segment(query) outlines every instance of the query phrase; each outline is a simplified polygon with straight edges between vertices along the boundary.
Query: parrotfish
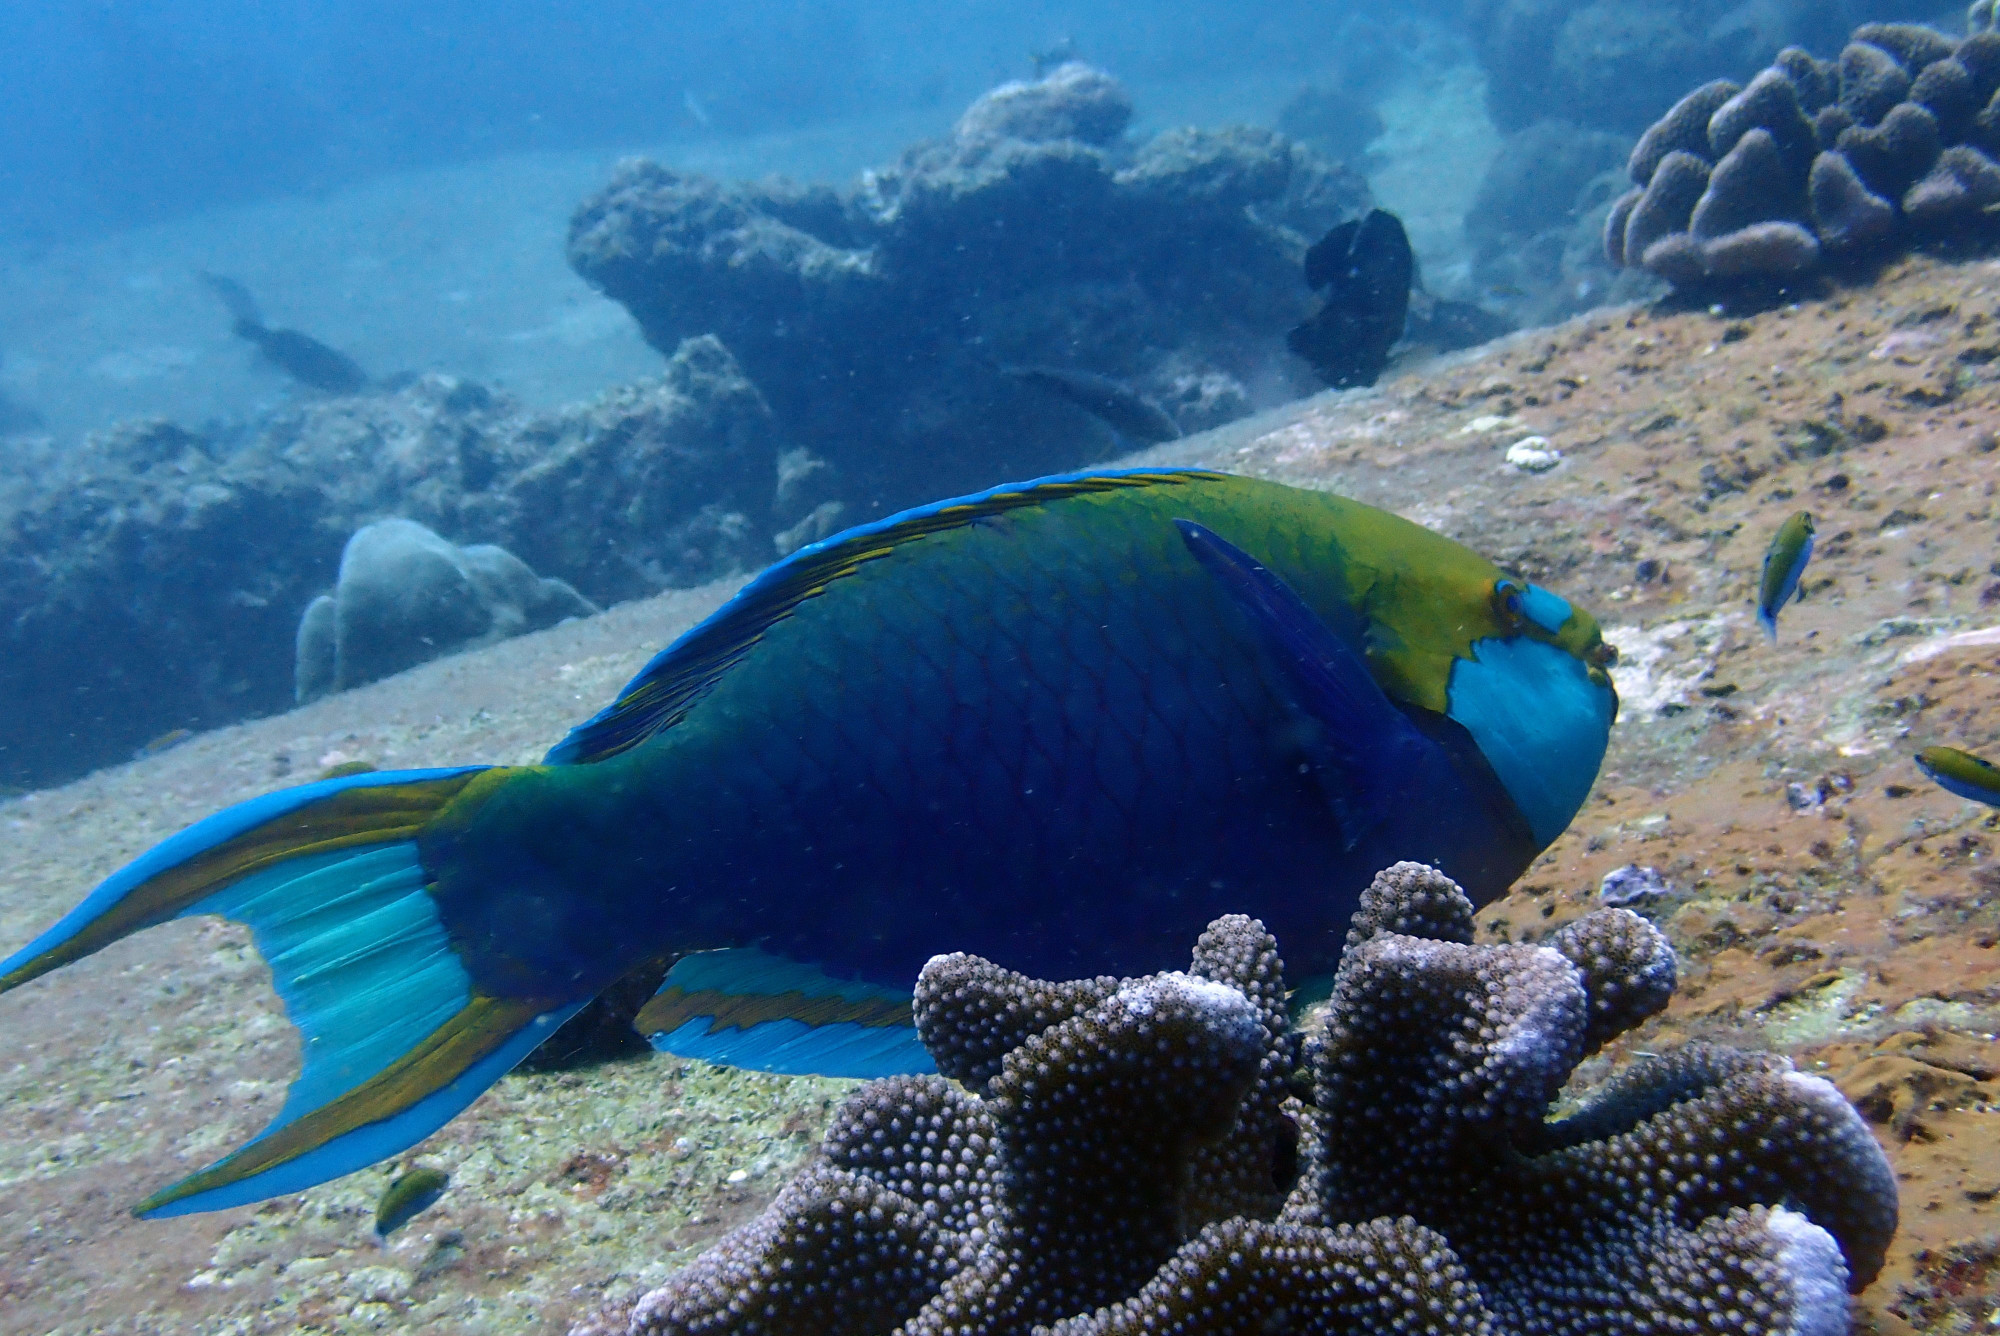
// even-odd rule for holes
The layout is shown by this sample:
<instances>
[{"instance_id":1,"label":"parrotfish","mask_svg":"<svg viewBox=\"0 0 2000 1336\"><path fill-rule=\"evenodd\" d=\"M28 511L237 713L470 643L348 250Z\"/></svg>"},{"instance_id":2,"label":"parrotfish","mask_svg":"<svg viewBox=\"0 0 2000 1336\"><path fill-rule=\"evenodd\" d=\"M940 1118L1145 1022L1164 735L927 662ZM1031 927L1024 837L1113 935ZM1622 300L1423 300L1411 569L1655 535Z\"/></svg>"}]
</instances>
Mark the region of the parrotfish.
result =
<instances>
[{"instance_id":1,"label":"parrotfish","mask_svg":"<svg viewBox=\"0 0 2000 1336\"><path fill-rule=\"evenodd\" d=\"M373 1228L378 1240L384 1241L397 1230L441 1199L449 1183L449 1176L444 1171L428 1168L417 1168L395 1177L379 1199Z\"/></svg>"},{"instance_id":2,"label":"parrotfish","mask_svg":"<svg viewBox=\"0 0 2000 1336\"><path fill-rule=\"evenodd\" d=\"M913 509L799 549L654 658L613 701L532 765L389 771L332 778L247 801L197 823L110 877L55 926L0 965L4 992L167 918L214 913L248 924L303 1047L303 1067L272 1125L224 1159L148 1197L138 1214L179 1215L290 1193L399 1153L453 1117L595 995L646 962L679 955L639 1026L665 1052L772 1071L867 1077L934 1070L912 1027L910 986L931 954L962 948L1045 978L1144 973L1172 965L1206 922L1227 911L1260 915L1303 975L1332 970L1356 899L1375 871L1402 858L1439 865L1480 902L1497 897L1566 826L1594 783L1616 709L1608 647L1591 615L1420 525L1339 497L1204 470L1062 475Z\"/></svg>"},{"instance_id":3,"label":"parrotfish","mask_svg":"<svg viewBox=\"0 0 2000 1336\"><path fill-rule=\"evenodd\" d=\"M1764 558L1759 587L1757 617L1774 643L1777 638L1776 618L1779 611L1796 593L1803 573L1813 553L1816 529L1810 512L1798 512L1785 521L1774 536Z\"/></svg>"},{"instance_id":4,"label":"parrotfish","mask_svg":"<svg viewBox=\"0 0 2000 1336\"><path fill-rule=\"evenodd\" d=\"M265 359L305 386L334 394L354 394L365 388L369 379L354 359L302 331L266 325L252 296L240 282L223 275L204 272L198 276L222 300L232 316L232 333L257 347Z\"/></svg>"},{"instance_id":5,"label":"parrotfish","mask_svg":"<svg viewBox=\"0 0 2000 1336\"><path fill-rule=\"evenodd\" d=\"M1973 754L1948 746L1932 746L1919 751L1915 758L1916 764L1928 777L1948 791L1965 799L2000 807L2000 768Z\"/></svg>"}]
</instances>

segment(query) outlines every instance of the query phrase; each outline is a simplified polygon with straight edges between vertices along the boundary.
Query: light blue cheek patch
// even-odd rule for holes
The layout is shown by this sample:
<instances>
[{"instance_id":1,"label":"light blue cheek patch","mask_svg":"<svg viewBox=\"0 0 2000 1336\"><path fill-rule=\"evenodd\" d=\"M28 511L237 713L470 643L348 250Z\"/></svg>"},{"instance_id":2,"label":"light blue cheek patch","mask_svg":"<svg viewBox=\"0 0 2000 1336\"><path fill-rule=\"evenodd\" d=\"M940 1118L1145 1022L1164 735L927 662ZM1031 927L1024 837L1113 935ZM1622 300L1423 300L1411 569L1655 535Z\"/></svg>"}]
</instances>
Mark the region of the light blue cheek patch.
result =
<instances>
[{"instance_id":1,"label":"light blue cheek patch","mask_svg":"<svg viewBox=\"0 0 2000 1336\"><path fill-rule=\"evenodd\" d=\"M678 1056L782 1074L872 1078L935 1072L935 1064L916 1036L910 993L863 982L834 978L816 966L747 948L700 952L681 959L633 1022L657 1049Z\"/></svg>"},{"instance_id":2,"label":"light blue cheek patch","mask_svg":"<svg viewBox=\"0 0 2000 1336\"><path fill-rule=\"evenodd\" d=\"M1520 609L1524 616L1550 634L1558 634L1572 615L1572 606L1561 597L1537 585L1527 584L1521 596Z\"/></svg>"},{"instance_id":3,"label":"light blue cheek patch","mask_svg":"<svg viewBox=\"0 0 2000 1336\"><path fill-rule=\"evenodd\" d=\"M1570 822L1594 783L1604 754L1615 709L1615 695L1609 687L1592 682L1585 665L1564 650L1523 637L1482 639L1473 644L1474 659L1456 662L1449 686L1449 716L1466 728L1543 845L1551 843Z\"/></svg>"}]
</instances>

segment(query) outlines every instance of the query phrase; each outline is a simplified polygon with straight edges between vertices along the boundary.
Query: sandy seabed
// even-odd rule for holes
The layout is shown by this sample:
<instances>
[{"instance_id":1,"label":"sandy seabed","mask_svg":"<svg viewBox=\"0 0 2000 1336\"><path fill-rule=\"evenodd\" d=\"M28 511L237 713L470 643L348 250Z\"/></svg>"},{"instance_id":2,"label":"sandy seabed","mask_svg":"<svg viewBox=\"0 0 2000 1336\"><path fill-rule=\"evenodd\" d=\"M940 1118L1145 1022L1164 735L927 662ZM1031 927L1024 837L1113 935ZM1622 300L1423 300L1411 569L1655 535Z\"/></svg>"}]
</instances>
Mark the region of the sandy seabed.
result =
<instances>
[{"instance_id":1,"label":"sandy seabed","mask_svg":"<svg viewBox=\"0 0 2000 1336\"><path fill-rule=\"evenodd\" d=\"M1696 1037L1769 1046L1837 1082L1871 1119L1902 1180L1904 1225L1886 1273L1857 1303L1859 1331L1983 1331L2000 1295L2000 948L2000 818L1929 786L1908 758L1922 744L2000 748L2000 520L2000 263L1913 258L1871 284L1752 314L1611 310L1392 378L1376 391L1324 396L1142 457L1144 462L1196 463L1340 491L1397 510L1474 546L1596 611L1621 649L1622 712L1600 782L1573 826L1480 922L1487 940L1530 941L1593 906L1603 874L1632 862L1659 868L1672 889L1645 910L1681 951L1683 985L1671 1008L1587 1067L1593 1080L1636 1053ZM131 1220L128 1203L252 1135L280 1104L296 1047L242 932L207 920L159 927L0 1001L0 1328L20 1332L559 1331L582 1309L650 1286L765 1202L810 1150L846 1083L742 1074L660 1057L564 1074L510 1076L417 1152L454 1175L447 1197L381 1250L368 1229L389 1165L274 1202L162 1223ZM720 586L665 596L447 661L0 806L0 951L27 939L128 857L215 808L354 759L385 767L531 759L730 590ZM1818 515L1821 551L1774 647L1752 620L1750 598L1769 533L1800 507ZM1506 446L1543 435L1565 456L1552 472L1525 475L1502 463Z\"/></svg>"}]
</instances>

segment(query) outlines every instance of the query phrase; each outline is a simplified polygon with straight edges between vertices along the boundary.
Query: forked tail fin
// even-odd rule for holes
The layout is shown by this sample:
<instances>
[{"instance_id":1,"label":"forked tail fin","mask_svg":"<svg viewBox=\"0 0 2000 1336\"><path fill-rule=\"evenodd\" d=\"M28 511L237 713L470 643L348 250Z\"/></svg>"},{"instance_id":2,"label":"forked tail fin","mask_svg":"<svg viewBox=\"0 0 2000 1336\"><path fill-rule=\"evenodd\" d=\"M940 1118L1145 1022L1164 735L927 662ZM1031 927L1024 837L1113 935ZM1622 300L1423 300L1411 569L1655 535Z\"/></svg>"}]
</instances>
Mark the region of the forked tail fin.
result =
<instances>
[{"instance_id":1,"label":"forked tail fin","mask_svg":"<svg viewBox=\"0 0 2000 1336\"><path fill-rule=\"evenodd\" d=\"M260 1135L217 1163L150 1196L134 1213L158 1217L217 1209L303 1189L388 1157L425 1137L463 1109L583 1004L580 1000L497 998L481 994L455 954L428 890L416 838L433 817L461 794L505 781L506 769L475 768L371 773L312 784L239 804L190 827L117 872L46 933L0 964L2 993L149 926L187 915L216 914L248 925L302 1044L303 1064L278 1115Z\"/></svg>"}]
</instances>

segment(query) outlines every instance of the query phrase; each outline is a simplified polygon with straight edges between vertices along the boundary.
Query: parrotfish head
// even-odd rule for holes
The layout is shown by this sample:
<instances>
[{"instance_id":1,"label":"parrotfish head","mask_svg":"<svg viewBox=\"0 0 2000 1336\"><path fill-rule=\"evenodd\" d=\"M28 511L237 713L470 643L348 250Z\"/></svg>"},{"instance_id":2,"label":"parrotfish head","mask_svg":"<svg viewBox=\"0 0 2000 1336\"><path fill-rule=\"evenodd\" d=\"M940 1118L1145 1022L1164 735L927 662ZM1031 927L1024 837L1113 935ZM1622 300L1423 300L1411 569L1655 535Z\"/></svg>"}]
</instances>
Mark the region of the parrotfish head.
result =
<instances>
[{"instance_id":1,"label":"parrotfish head","mask_svg":"<svg viewBox=\"0 0 2000 1336\"><path fill-rule=\"evenodd\" d=\"M1493 583L1490 633L1472 639L1468 654L1451 665L1447 715L1466 728L1544 847L1559 835L1580 808L1598 774L1618 704L1608 670L1617 657L1594 617L1540 586L1502 576Z\"/></svg>"},{"instance_id":2,"label":"parrotfish head","mask_svg":"<svg viewBox=\"0 0 2000 1336\"><path fill-rule=\"evenodd\" d=\"M1407 706L1449 719L1464 730L1544 848L1561 833L1585 800L1601 765L1618 701L1608 670L1617 657L1593 616L1543 587L1511 576L1463 546L1414 525L1378 535L1366 548L1344 534L1345 602L1363 615L1370 665L1386 690ZM1366 549L1373 559L1354 559Z\"/></svg>"}]
</instances>

